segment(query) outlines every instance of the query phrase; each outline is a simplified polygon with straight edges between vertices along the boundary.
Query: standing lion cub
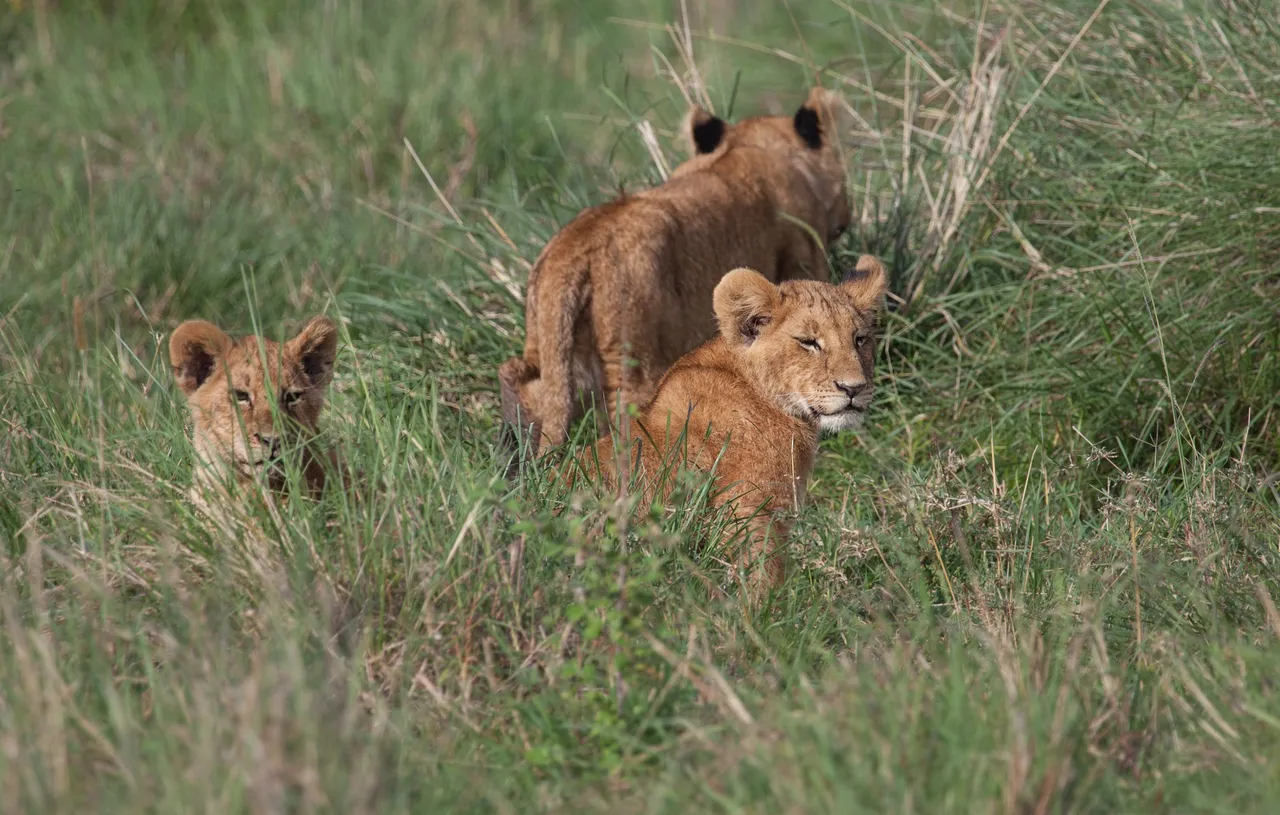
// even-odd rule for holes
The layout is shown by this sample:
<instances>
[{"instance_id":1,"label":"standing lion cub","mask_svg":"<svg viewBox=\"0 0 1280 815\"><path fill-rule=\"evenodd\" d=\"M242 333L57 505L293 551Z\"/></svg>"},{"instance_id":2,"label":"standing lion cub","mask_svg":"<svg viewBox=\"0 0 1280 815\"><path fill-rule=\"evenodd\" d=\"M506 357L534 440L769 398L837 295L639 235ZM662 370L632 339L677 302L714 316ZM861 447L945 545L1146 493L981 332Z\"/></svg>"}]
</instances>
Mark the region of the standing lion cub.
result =
<instances>
[{"instance_id":1,"label":"standing lion cub","mask_svg":"<svg viewBox=\"0 0 1280 815\"><path fill-rule=\"evenodd\" d=\"M885 269L876 258L864 254L842 284L795 280L776 285L752 269L736 269L726 274L714 291L714 309L720 334L678 361L662 378L653 401L628 427L629 455L619 457L613 436L605 435L566 466L565 475L581 474L613 491L617 486L619 465L629 467L648 501L668 493L674 472L683 467L714 475L717 491L713 505L734 504L734 515L748 523L744 560L764 567L752 573L749 584L756 599L783 580L782 541L789 530L783 514L803 504L821 433L833 433L859 426L872 400L875 345L874 330L887 284Z\"/></svg>"},{"instance_id":2,"label":"standing lion cub","mask_svg":"<svg viewBox=\"0 0 1280 815\"><path fill-rule=\"evenodd\" d=\"M170 336L170 360L178 384L187 399L193 421L196 462L191 497L194 504L209 514L213 504L228 499L224 488L231 480L241 489L263 475L269 488L279 493L285 485L280 455L288 448L301 445L302 472L309 490L315 495L325 486L326 465L337 466L333 455L316 451L309 442L315 436L334 367L338 339L336 324L325 316L316 316L292 339L282 344L254 336L234 340L214 324L201 320L184 321Z\"/></svg>"},{"instance_id":3,"label":"standing lion cub","mask_svg":"<svg viewBox=\"0 0 1280 815\"><path fill-rule=\"evenodd\" d=\"M592 400L599 409L611 409L619 389L626 404L645 405L668 365L715 333L710 315L713 289L727 270L743 266L754 268L770 281L827 276L827 246L849 226L845 168L838 151L832 101L827 92L817 87L793 116L759 116L732 125L695 107L686 122L694 156L678 167L666 183L582 212L548 243L530 273L526 302L526 342L523 357L508 360L499 369L504 424L521 436L532 428L531 447L562 444L572 423Z\"/></svg>"}]
</instances>

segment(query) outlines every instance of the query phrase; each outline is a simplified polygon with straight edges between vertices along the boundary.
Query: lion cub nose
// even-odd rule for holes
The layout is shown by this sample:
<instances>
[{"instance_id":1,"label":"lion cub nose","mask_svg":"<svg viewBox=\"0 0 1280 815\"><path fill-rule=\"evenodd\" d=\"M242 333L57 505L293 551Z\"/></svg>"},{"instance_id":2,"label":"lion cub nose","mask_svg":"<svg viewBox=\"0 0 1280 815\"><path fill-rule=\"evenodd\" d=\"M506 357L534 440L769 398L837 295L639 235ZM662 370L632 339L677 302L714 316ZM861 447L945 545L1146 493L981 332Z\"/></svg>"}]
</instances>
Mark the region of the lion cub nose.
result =
<instances>
[{"instance_id":1,"label":"lion cub nose","mask_svg":"<svg viewBox=\"0 0 1280 815\"><path fill-rule=\"evenodd\" d=\"M851 399L856 398L858 395L866 390L867 386L865 382L859 383L848 383L837 381L834 384L837 389L842 392Z\"/></svg>"},{"instance_id":2,"label":"lion cub nose","mask_svg":"<svg viewBox=\"0 0 1280 815\"><path fill-rule=\"evenodd\" d=\"M279 437L272 435L255 434L255 437L259 444L268 449L272 455L276 454L279 450Z\"/></svg>"}]
</instances>

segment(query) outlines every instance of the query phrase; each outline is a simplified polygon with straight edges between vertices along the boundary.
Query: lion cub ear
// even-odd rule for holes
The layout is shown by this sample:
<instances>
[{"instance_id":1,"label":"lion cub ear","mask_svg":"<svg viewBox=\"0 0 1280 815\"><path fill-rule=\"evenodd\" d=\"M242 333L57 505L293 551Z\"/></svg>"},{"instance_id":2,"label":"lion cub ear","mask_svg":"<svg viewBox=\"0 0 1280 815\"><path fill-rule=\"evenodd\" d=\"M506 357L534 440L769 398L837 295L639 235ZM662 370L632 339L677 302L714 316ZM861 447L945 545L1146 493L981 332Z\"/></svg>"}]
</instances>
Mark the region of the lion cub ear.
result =
<instances>
[{"instance_id":1,"label":"lion cub ear","mask_svg":"<svg viewBox=\"0 0 1280 815\"><path fill-rule=\"evenodd\" d=\"M183 323L172 333L169 345L170 360L176 380L184 394L189 397L214 373L217 362L231 349L233 342L229 336L214 324L203 320L191 320Z\"/></svg>"},{"instance_id":2,"label":"lion cub ear","mask_svg":"<svg viewBox=\"0 0 1280 815\"><path fill-rule=\"evenodd\" d=\"M698 155L705 155L713 152L722 144L728 125L721 119L716 117L699 106L693 105L686 117L684 131L689 141L689 149L691 154Z\"/></svg>"},{"instance_id":3,"label":"lion cub ear","mask_svg":"<svg viewBox=\"0 0 1280 815\"><path fill-rule=\"evenodd\" d=\"M854 267L846 272L840 285L842 289L852 297L855 307L864 312L878 313L882 309L884 296L888 285L888 275L882 263L873 255L861 255Z\"/></svg>"},{"instance_id":4,"label":"lion cub ear","mask_svg":"<svg viewBox=\"0 0 1280 815\"><path fill-rule=\"evenodd\" d=\"M746 268L738 268L727 273L716 286L713 295L714 310L718 321L721 334L730 345L750 345L759 337L761 330L771 322L781 299L778 287L756 271Z\"/></svg>"},{"instance_id":5,"label":"lion cub ear","mask_svg":"<svg viewBox=\"0 0 1280 815\"><path fill-rule=\"evenodd\" d=\"M825 142L835 137L837 128L836 103L836 94L819 86L811 89L807 99L794 116L794 124L796 132L807 146L814 149L821 148Z\"/></svg>"},{"instance_id":6,"label":"lion cub ear","mask_svg":"<svg viewBox=\"0 0 1280 815\"><path fill-rule=\"evenodd\" d=\"M326 387L332 378L338 339L337 326L330 318L320 315L312 318L296 337L287 343L287 352L297 357L312 387Z\"/></svg>"}]
</instances>

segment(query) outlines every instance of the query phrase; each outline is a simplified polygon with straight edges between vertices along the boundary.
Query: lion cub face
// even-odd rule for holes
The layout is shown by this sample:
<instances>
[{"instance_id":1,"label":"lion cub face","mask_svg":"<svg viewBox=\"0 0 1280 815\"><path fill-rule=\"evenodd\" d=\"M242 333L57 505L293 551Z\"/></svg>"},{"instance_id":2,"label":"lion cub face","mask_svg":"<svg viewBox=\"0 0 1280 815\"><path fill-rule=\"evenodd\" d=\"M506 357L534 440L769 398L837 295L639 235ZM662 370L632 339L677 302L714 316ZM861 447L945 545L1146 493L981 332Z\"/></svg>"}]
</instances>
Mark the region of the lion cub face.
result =
<instances>
[{"instance_id":1,"label":"lion cub face","mask_svg":"<svg viewBox=\"0 0 1280 815\"><path fill-rule=\"evenodd\" d=\"M186 321L173 332L170 341L170 359L177 381L187 400L193 417L195 446L203 462L224 461L240 476L251 478L263 469L275 469L284 447L314 435L332 376L337 346L337 326L325 316L314 317L297 336L283 344L253 336L236 341L210 322L199 320Z\"/></svg>"},{"instance_id":2,"label":"lion cub face","mask_svg":"<svg viewBox=\"0 0 1280 815\"><path fill-rule=\"evenodd\" d=\"M789 281L776 286L752 269L736 269L724 276L714 292L715 311L722 337L741 363L744 372L760 392L775 402L783 411L828 433L855 428L862 420L872 400L875 341L873 333L888 281L884 268L873 256L865 255L839 286L815 281Z\"/></svg>"},{"instance_id":3,"label":"lion cub face","mask_svg":"<svg viewBox=\"0 0 1280 815\"><path fill-rule=\"evenodd\" d=\"M675 170L673 177L697 170L706 162L731 151L757 151L780 160L794 180L793 198L817 202L820 212L803 213L828 244L834 241L849 227L851 212L847 190L847 173L839 148L836 94L815 86L804 103L793 116L759 116L746 119L736 124L727 122L696 106L689 112L685 128L693 157Z\"/></svg>"}]
</instances>

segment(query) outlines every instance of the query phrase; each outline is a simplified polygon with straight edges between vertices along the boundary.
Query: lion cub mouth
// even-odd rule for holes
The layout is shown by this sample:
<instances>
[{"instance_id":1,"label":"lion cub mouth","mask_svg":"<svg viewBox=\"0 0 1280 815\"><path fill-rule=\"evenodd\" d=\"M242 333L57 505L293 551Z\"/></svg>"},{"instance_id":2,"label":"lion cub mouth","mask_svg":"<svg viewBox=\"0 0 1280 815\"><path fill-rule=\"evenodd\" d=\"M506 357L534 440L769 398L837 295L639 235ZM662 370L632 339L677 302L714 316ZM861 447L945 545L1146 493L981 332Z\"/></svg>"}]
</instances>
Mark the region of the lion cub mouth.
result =
<instances>
[{"instance_id":1,"label":"lion cub mouth","mask_svg":"<svg viewBox=\"0 0 1280 815\"><path fill-rule=\"evenodd\" d=\"M258 453L255 457L244 462L243 467L252 474L262 473L272 475L283 474L283 452L279 445L275 445Z\"/></svg>"},{"instance_id":2,"label":"lion cub mouth","mask_svg":"<svg viewBox=\"0 0 1280 815\"><path fill-rule=\"evenodd\" d=\"M844 417L852 415L862 415L866 413L869 408L869 404L859 404L854 402L850 402L843 407L833 411L824 411L813 408L810 409L817 418L831 418Z\"/></svg>"},{"instance_id":3,"label":"lion cub mouth","mask_svg":"<svg viewBox=\"0 0 1280 815\"><path fill-rule=\"evenodd\" d=\"M815 406L810 406L810 414L813 420L818 426L819 430L825 434L833 434L855 429L864 421L870 405L869 401L862 403L850 401L835 410L822 410Z\"/></svg>"}]
</instances>

